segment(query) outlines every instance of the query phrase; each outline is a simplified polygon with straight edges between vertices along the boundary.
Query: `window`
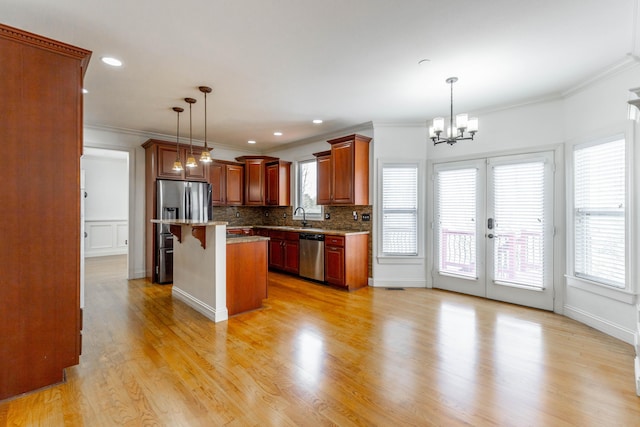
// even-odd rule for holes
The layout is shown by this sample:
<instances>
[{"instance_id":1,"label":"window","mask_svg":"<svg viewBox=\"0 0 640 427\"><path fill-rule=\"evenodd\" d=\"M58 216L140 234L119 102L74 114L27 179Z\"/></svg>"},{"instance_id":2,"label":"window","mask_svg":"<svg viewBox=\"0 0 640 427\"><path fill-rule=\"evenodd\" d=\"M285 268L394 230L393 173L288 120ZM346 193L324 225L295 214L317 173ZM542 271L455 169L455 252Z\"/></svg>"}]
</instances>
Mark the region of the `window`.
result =
<instances>
[{"instance_id":1,"label":"window","mask_svg":"<svg viewBox=\"0 0 640 427\"><path fill-rule=\"evenodd\" d=\"M574 204L573 208L574 234L574 275L580 277L602 284L618 288L626 288L626 226L625 222L626 208L626 200L625 139L615 138L607 141L576 146L574 150Z\"/></svg>"},{"instance_id":2,"label":"window","mask_svg":"<svg viewBox=\"0 0 640 427\"><path fill-rule=\"evenodd\" d=\"M418 218L418 164L382 164L382 251L383 255L400 256L418 256L417 230Z\"/></svg>"},{"instance_id":3,"label":"window","mask_svg":"<svg viewBox=\"0 0 640 427\"><path fill-rule=\"evenodd\" d=\"M322 206L317 205L317 163L315 159L304 160L298 162L297 174L296 203L294 209L300 206L304 208L305 214L307 219L322 220ZM302 219L300 212L295 218Z\"/></svg>"}]
</instances>

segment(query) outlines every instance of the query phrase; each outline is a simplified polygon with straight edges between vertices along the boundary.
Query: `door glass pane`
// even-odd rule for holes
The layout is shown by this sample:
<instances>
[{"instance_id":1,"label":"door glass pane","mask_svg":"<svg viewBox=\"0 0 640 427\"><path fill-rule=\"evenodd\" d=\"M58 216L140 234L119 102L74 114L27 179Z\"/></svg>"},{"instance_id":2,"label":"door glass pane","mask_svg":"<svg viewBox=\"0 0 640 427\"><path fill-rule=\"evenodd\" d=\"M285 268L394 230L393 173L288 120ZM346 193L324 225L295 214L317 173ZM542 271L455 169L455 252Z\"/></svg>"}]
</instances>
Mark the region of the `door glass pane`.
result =
<instances>
[{"instance_id":1,"label":"door glass pane","mask_svg":"<svg viewBox=\"0 0 640 427\"><path fill-rule=\"evenodd\" d=\"M501 283L540 288L544 287L544 231L545 227L544 192L545 185L544 161L537 162L497 165L493 167L493 177L494 229L490 231L494 234L493 246L494 262L494 280Z\"/></svg>"},{"instance_id":2,"label":"door glass pane","mask_svg":"<svg viewBox=\"0 0 640 427\"><path fill-rule=\"evenodd\" d=\"M439 263L438 268L441 273L477 278L476 263L476 239L477 168L471 168L454 170L443 170L436 173L436 193L438 207L437 214Z\"/></svg>"}]
</instances>

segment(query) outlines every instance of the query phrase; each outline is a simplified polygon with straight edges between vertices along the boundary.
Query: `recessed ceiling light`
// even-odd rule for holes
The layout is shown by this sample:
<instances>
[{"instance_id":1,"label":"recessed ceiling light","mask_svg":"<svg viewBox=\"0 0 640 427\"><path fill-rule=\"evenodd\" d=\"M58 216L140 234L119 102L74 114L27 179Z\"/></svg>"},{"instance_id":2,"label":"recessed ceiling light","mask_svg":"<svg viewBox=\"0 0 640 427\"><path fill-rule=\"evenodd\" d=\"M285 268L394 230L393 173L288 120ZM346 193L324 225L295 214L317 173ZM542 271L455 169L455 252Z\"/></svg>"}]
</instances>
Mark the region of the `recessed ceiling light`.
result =
<instances>
[{"instance_id":1,"label":"recessed ceiling light","mask_svg":"<svg viewBox=\"0 0 640 427\"><path fill-rule=\"evenodd\" d=\"M82 91L83 94L87 94L89 91L87 89L83 88Z\"/></svg>"},{"instance_id":2,"label":"recessed ceiling light","mask_svg":"<svg viewBox=\"0 0 640 427\"><path fill-rule=\"evenodd\" d=\"M111 66L118 67L122 66L122 61L112 57L102 57L101 60L106 64L107 64Z\"/></svg>"},{"instance_id":3,"label":"recessed ceiling light","mask_svg":"<svg viewBox=\"0 0 640 427\"><path fill-rule=\"evenodd\" d=\"M256 144L256 141L254 140L253 140L246 141L250 144Z\"/></svg>"},{"instance_id":4,"label":"recessed ceiling light","mask_svg":"<svg viewBox=\"0 0 640 427\"><path fill-rule=\"evenodd\" d=\"M315 124L319 124L323 123L323 120L319 119L314 119L313 122Z\"/></svg>"},{"instance_id":5,"label":"recessed ceiling light","mask_svg":"<svg viewBox=\"0 0 640 427\"><path fill-rule=\"evenodd\" d=\"M418 64L422 66L427 65L430 61L430 59L422 59L418 61Z\"/></svg>"},{"instance_id":6,"label":"recessed ceiling light","mask_svg":"<svg viewBox=\"0 0 640 427\"><path fill-rule=\"evenodd\" d=\"M283 134L282 132L276 131L278 132L274 132L273 135L276 136L282 136Z\"/></svg>"}]
</instances>

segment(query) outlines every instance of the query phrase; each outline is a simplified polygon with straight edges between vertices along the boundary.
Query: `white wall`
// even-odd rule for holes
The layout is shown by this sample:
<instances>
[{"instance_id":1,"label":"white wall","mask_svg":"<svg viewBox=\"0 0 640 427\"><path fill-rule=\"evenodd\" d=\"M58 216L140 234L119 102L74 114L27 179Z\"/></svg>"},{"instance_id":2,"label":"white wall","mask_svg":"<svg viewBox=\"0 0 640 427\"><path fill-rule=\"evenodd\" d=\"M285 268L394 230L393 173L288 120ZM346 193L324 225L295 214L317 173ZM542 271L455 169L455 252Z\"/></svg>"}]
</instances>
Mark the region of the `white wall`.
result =
<instances>
[{"instance_id":1,"label":"white wall","mask_svg":"<svg viewBox=\"0 0 640 427\"><path fill-rule=\"evenodd\" d=\"M111 157L85 153L82 159L82 167L85 171L85 190L87 194L85 202L85 219L90 221L103 220L127 220L128 212L128 162L125 156L115 158Z\"/></svg>"},{"instance_id":2,"label":"white wall","mask_svg":"<svg viewBox=\"0 0 640 427\"><path fill-rule=\"evenodd\" d=\"M633 267L631 273L631 293L603 292L597 288L584 288L568 285L565 289L565 297L564 314L627 342L633 344L634 336L637 332L637 313L634 303L638 302L639 293L637 263L640 240L640 224L638 217L640 202L640 159L638 125L627 119L627 102L630 98L629 89L640 86L640 64L619 71L612 75L594 82L588 86L567 96L563 105L563 119L567 159L574 144L624 132L631 140L632 155L634 159L631 169L632 176L631 189L634 203L631 217L634 221L632 226L635 231L631 235L634 252L628 261Z\"/></svg>"}]
</instances>

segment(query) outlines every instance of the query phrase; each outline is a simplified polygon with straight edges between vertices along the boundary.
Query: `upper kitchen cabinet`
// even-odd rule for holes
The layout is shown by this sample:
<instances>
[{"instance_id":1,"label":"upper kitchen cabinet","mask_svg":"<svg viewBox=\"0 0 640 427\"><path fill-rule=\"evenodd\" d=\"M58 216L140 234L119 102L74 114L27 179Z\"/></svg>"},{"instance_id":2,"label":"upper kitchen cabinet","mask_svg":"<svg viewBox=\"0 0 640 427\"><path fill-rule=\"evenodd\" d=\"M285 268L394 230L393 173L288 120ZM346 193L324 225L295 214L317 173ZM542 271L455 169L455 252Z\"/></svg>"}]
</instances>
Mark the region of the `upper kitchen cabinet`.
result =
<instances>
[{"instance_id":1,"label":"upper kitchen cabinet","mask_svg":"<svg viewBox=\"0 0 640 427\"><path fill-rule=\"evenodd\" d=\"M64 381L64 369L78 364L81 351L80 262L80 162L83 140L83 78L91 55L89 51L31 33L0 24L0 95L0 139L2 143L3 168L0 192L3 208L2 245L0 249L0 311L2 318L0 325L0 401L24 393Z\"/></svg>"},{"instance_id":2,"label":"upper kitchen cabinet","mask_svg":"<svg viewBox=\"0 0 640 427\"><path fill-rule=\"evenodd\" d=\"M280 205L290 205L290 162L280 161L278 158L265 156L242 156L235 159L244 163L245 179L244 205L251 206Z\"/></svg>"},{"instance_id":3,"label":"upper kitchen cabinet","mask_svg":"<svg viewBox=\"0 0 640 427\"><path fill-rule=\"evenodd\" d=\"M202 147L193 147L193 154L197 162L197 166L193 168L189 168L185 166L186 161L190 153L190 147L180 146L179 151L179 156L176 155L177 149L176 144L165 141L151 139L142 144L146 151L146 163L148 168L147 173L152 175L150 179L168 179L198 181L208 181L208 170L207 166L198 161L200 155L202 151ZM177 157L178 157L185 168L181 171L172 170Z\"/></svg>"},{"instance_id":4,"label":"upper kitchen cabinet","mask_svg":"<svg viewBox=\"0 0 640 427\"><path fill-rule=\"evenodd\" d=\"M317 205L327 205L331 204L331 151L329 150L314 154L317 164Z\"/></svg>"},{"instance_id":5,"label":"upper kitchen cabinet","mask_svg":"<svg viewBox=\"0 0 640 427\"><path fill-rule=\"evenodd\" d=\"M369 205L369 144L371 138L356 134L326 141L331 145L330 156L325 152L316 154L318 165L318 204L343 205Z\"/></svg>"},{"instance_id":6,"label":"upper kitchen cabinet","mask_svg":"<svg viewBox=\"0 0 640 427\"><path fill-rule=\"evenodd\" d=\"M209 166L209 181L212 186L212 204L215 206L235 206L243 204L244 194L244 164L218 160L214 160Z\"/></svg>"},{"instance_id":7,"label":"upper kitchen cabinet","mask_svg":"<svg viewBox=\"0 0 640 427\"><path fill-rule=\"evenodd\" d=\"M291 162L279 160L277 161L273 161L266 164L266 185L265 189L266 195L266 205L275 206L290 206L290 172Z\"/></svg>"}]
</instances>

